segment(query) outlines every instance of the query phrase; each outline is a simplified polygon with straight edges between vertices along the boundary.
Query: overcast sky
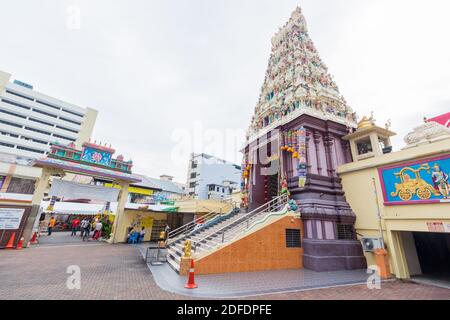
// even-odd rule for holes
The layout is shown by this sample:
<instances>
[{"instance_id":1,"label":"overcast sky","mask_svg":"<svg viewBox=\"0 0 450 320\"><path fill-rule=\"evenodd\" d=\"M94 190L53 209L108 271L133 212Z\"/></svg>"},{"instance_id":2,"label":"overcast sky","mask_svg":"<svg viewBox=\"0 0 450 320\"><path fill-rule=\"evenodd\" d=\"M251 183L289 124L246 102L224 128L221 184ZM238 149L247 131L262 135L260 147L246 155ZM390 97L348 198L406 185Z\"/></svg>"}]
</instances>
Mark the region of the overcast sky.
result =
<instances>
[{"instance_id":1,"label":"overcast sky","mask_svg":"<svg viewBox=\"0 0 450 320\"><path fill-rule=\"evenodd\" d=\"M135 162L134 172L156 177L162 174L173 174L181 183L186 181L187 160L180 157L176 163L172 160L179 135L194 133L194 127L221 132L243 132L248 126L259 95L271 49L270 38L288 19L297 5L301 5L308 24L310 35L347 101L360 116L374 111L379 125L392 118L392 129L399 134L394 140L396 149L403 147L403 137L426 116L430 117L450 111L450 0L217 0L91 0L79 1L45 0L13 1L1 0L0 19L0 70L11 73L14 78L34 85L35 90L78 105L97 109L99 113L93 136L98 141L111 143L116 150ZM212 147L207 141L191 146L197 152L215 150L218 156L240 164L239 145L225 141ZM80 29L72 17L78 7L80 11Z\"/></svg>"}]
</instances>

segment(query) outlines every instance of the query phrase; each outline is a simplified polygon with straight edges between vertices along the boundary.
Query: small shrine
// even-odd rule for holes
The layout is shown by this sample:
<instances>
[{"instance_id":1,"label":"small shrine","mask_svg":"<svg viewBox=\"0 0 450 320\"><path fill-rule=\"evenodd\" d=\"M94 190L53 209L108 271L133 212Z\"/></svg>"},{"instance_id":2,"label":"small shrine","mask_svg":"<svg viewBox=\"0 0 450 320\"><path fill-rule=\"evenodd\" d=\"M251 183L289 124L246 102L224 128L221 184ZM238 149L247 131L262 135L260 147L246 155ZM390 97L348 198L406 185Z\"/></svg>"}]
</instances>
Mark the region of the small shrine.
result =
<instances>
[{"instance_id":1,"label":"small shrine","mask_svg":"<svg viewBox=\"0 0 450 320\"><path fill-rule=\"evenodd\" d=\"M396 135L396 133L389 130L390 126L390 121L386 122L385 129L376 125L374 117L372 112L371 118L364 116L358 124L358 127L356 131L342 138L349 141L352 155L354 161L358 161L374 157L380 156L384 154L391 153L392 151L391 137Z\"/></svg>"},{"instance_id":2,"label":"small shrine","mask_svg":"<svg viewBox=\"0 0 450 320\"><path fill-rule=\"evenodd\" d=\"M48 156L50 158L66 160L104 168L131 174L131 169L133 164L132 161L124 161L124 157L120 154L116 159L112 158L115 152L113 148L90 142L85 142L82 146L82 150L77 150L74 143L70 143L69 145L65 145L55 144L51 146L51 150Z\"/></svg>"}]
</instances>

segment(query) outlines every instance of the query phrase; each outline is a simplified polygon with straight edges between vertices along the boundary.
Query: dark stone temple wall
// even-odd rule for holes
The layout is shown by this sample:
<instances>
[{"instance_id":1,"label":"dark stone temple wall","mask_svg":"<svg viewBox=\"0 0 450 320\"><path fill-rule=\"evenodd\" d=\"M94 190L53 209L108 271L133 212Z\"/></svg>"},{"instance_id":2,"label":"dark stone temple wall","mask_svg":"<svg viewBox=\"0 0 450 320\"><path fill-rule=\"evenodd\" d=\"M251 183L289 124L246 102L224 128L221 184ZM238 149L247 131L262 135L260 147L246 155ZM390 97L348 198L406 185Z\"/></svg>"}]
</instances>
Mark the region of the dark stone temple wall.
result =
<instances>
[{"instance_id":1,"label":"dark stone temple wall","mask_svg":"<svg viewBox=\"0 0 450 320\"><path fill-rule=\"evenodd\" d=\"M349 232L345 235L338 236L339 228L353 227L356 219L355 215L346 201L341 182L336 171L339 165L352 161L349 144L341 138L348 134L348 128L344 125L330 121L323 120L306 115L302 115L279 129L283 131L298 129L302 126L306 128L308 135L307 146L308 178L305 188L299 188L296 165L292 155L285 152L283 156L283 171L287 175L291 197L298 202L303 220L305 237L303 242L304 254L304 267L316 271L326 271L356 269L366 268L366 261L364 257L361 244L357 239L355 233ZM251 188L253 208L264 203L261 184L261 178L258 174L260 165L256 165L255 184Z\"/></svg>"}]
</instances>

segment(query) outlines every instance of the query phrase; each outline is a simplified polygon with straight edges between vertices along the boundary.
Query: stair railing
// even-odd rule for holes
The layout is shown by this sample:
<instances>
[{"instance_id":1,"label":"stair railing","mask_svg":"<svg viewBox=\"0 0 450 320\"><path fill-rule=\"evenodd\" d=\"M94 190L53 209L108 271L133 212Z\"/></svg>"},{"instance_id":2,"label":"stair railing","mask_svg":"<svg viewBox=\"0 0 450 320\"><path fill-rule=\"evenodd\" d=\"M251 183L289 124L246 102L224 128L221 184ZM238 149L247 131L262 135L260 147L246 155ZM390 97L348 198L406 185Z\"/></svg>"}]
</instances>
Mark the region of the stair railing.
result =
<instances>
[{"instance_id":1,"label":"stair railing","mask_svg":"<svg viewBox=\"0 0 450 320\"><path fill-rule=\"evenodd\" d=\"M278 211L285 207L288 203L289 199L288 195L282 195L266 203L250 212L241 218L231 223L239 227L229 229L229 224L216 231L212 234L205 236L199 240L192 242L192 248L196 252L197 246L215 234L221 234L222 238L222 243L226 243L225 239L227 231L228 232L236 231L238 229L240 230L249 228L252 218L264 212L270 213Z\"/></svg>"},{"instance_id":2,"label":"stair railing","mask_svg":"<svg viewBox=\"0 0 450 320\"><path fill-rule=\"evenodd\" d=\"M179 237L188 235L189 234L194 230L196 226L205 224L213 219L218 216L229 214L229 212L225 213L222 212L223 209L227 207L228 206L226 206L221 208L217 211L214 211L206 214L168 233L167 241L167 245L169 245L176 241Z\"/></svg>"}]
</instances>

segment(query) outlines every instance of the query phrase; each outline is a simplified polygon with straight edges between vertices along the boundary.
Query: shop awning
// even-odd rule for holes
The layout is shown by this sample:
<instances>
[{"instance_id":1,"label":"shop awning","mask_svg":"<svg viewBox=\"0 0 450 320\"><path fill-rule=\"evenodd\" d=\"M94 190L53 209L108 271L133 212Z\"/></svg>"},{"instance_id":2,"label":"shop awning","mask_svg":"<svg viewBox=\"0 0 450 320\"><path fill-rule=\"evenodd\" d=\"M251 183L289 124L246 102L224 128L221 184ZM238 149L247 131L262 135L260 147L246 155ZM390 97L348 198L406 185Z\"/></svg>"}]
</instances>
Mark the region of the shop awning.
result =
<instances>
[{"instance_id":1,"label":"shop awning","mask_svg":"<svg viewBox=\"0 0 450 320\"><path fill-rule=\"evenodd\" d=\"M54 210L50 212L57 214L83 215L96 215L102 212L105 206L101 204L94 204L63 202L56 202L54 206ZM43 201L41 204L41 208L45 213L49 205L50 201Z\"/></svg>"}]
</instances>

